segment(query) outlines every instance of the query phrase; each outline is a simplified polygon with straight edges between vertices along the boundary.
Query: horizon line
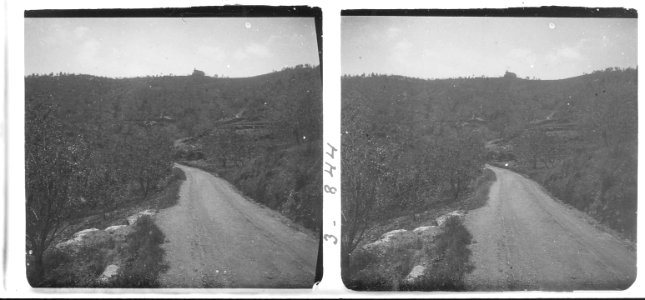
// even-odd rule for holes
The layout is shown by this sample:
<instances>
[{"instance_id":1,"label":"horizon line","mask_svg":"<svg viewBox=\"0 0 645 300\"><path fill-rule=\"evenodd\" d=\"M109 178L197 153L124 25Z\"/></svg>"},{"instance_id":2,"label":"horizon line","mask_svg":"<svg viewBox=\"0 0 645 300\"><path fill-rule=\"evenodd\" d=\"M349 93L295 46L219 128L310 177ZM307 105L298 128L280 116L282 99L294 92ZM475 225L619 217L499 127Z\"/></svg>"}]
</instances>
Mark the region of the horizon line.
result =
<instances>
[{"instance_id":1,"label":"horizon line","mask_svg":"<svg viewBox=\"0 0 645 300\"><path fill-rule=\"evenodd\" d=\"M114 79L131 79L136 78L159 77L186 77L195 76L191 73L183 74L176 74L172 73L164 74L163 73L159 74L137 75L133 76L109 76L99 75L84 73L68 73L61 71L56 72L42 73L32 73L23 75L23 77L36 76L60 76L60 74L65 75L82 75L105 78ZM303 64L298 64L284 67L278 70L274 70L264 73L254 75L244 76L231 77L224 74L216 74L211 76L204 74L203 77L215 78L220 79L238 79L251 78L266 75L283 71L289 69L294 69L300 67L308 67L314 69L320 66L320 64L315 64L301 63ZM199 69L194 67L192 72L197 71L205 72Z\"/></svg>"},{"instance_id":2,"label":"horizon line","mask_svg":"<svg viewBox=\"0 0 645 300\"><path fill-rule=\"evenodd\" d=\"M476 75L471 75L452 77L421 77L415 76L390 73L363 72L364 73L344 73L340 76L343 77L347 76L354 77L360 77L364 76L366 77L374 75L379 76L397 76L409 78L413 79L426 80L437 80L460 79L474 79L497 78L504 78L505 73L498 76ZM533 77L526 76L522 77L511 71L505 70L516 75L515 79L530 80L560 80L569 79L592 74L599 72L609 71L613 71L617 70L621 71L633 69L634 70L638 70L638 65L621 68L617 66L594 70L590 72L584 72L584 73L567 77L549 79L541 78L533 76Z\"/></svg>"}]
</instances>

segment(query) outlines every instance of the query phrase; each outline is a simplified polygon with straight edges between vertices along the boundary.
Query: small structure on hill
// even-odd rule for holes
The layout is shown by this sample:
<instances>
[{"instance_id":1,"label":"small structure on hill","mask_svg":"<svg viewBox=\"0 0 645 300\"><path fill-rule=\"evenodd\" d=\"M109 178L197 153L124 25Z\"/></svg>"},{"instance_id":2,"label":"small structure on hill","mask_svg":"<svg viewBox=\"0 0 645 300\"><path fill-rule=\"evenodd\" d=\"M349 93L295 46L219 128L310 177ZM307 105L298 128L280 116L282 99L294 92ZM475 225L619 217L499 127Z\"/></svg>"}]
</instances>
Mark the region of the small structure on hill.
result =
<instances>
[{"instance_id":1,"label":"small structure on hill","mask_svg":"<svg viewBox=\"0 0 645 300\"><path fill-rule=\"evenodd\" d=\"M204 72L200 70L198 70L194 68L192 75L193 76L199 77L203 77L205 76L205 72Z\"/></svg>"},{"instance_id":2,"label":"small structure on hill","mask_svg":"<svg viewBox=\"0 0 645 300\"><path fill-rule=\"evenodd\" d=\"M517 74L516 74L512 72L506 71L504 75L504 78L516 79L517 78Z\"/></svg>"}]
</instances>

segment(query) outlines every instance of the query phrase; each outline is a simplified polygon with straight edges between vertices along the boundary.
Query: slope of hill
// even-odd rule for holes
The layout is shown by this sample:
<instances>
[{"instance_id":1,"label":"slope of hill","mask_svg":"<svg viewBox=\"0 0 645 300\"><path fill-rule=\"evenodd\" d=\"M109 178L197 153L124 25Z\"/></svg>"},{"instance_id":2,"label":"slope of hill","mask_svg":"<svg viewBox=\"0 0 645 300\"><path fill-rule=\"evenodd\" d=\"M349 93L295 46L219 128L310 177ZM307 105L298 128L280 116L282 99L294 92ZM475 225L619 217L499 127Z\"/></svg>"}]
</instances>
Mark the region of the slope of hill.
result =
<instances>
[{"instance_id":1,"label":"slope of hill","mask_svg":"<svg viewBox=\"0 0 645 300\"><path fill-rule=\"evenodd\" d=\"M285 212L287 216L313 229L319 228L321 199L319 170L321 154L314 150L321 145L322 125L322 109L320 67L298 65L281 71L249 78L212 78L197 72L190 76L164 76L114 79L87 75L64 74L32 75L25 77L25 130L27 209L27 227L28 251L33 250L38 277L42 277L43 255L50 245L62 239L61 228L65 225L87 216L101 214L105 216L120 207L141 202L162 189L171 173L173 161L186 159L180 148L187 145L176 140L189 140L202 152L197 155L212 161L224 161L223 165L215 165L218 172L240 175L227 177L245 193L254 197L256 201ZM229 121L245 119L245 126L221 126ZM264 182L261 189L246 182ZM33 277L34 282L41 282L40 278Z\"/></svg>"},{"instance_id":2,"label":"slope of hill","mask_svg":"<svg viewBox=\"0 0 645 300\"><path fill-rule=\"evenodd\" d=\"M70 122L97 123L102 119L117 122L140 122L159 119L165 117L177 128L172 132L175 137L191 136L204 129L210 128L212 124L221 119L242 116L248 119L260 119L268 121L285 121L286 116L295 120L294 109L301 108L299 104L310 98L320 96L320 82L315 82L320 76L320 68L306 65L299 65L292 68L286 68L281 71L248 78L216 78L196 75L188 76L159 76L116 79L86 75L63 74L53 75L32 75L26 77L26 99L49 97L50 101L61 105L61 112ZM320 108L321 104L307 102L313 111Z\"/></svg>"},{"instance_id":3,"label":"slope of hill","mask_svg":"<svg viewBox=\"0 0 645 300\"><path fill-rule=\"evenodd\" d=\"M532 80L508 77L492 78L463 78L427 80L385 75L345 76L342 80L344 156L351 160L354 151L362 153L362 161L374 162L365 166L354 165L347 160L343 175L355 170L360 173L369 172L361 168L371 167L374 178L366 178L361 182L350 182L343 176L345 189L349 189L386 179L391 174L398 174L388 188L395 191L400 186L422 187L416 194L439 195L432 190L451 190L450 186L464 189L473 176L465 176L461 180L439 180L451 174L481 169L484 159L476 159L482 156L491 161L515 159L518 167L535 178L557 197L631 238L635 239L636 203L637 79L637 69L609 69L562 80ZM394 202L400 210L419 208L412 200L415 196L390 193L380 195L382 202ZM439 196L422 196L431 202Z\"/></svg>"}]
</instances>

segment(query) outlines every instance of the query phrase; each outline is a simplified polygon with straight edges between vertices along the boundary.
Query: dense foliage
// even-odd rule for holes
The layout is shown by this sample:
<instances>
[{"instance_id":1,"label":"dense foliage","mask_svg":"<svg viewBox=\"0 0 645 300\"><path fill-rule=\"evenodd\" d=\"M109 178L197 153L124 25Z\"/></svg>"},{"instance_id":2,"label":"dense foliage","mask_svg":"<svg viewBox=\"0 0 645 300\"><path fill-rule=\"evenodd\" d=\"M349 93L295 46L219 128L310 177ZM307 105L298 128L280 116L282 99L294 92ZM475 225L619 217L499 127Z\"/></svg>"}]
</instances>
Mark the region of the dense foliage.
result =
<instances>
[{"instance_id":1,"label":"dense foliage","mask_svg":"<svg viewBox=\"0 0 645 300\"><path fill-rule=\"evenodd\" d=\"M343 244L344 264L348 264L349 255L361 241L365 232L375 221L429 209L446 202L458 201L484 166L484 133L468 122L472 112L454 103L464 103L461 89L450 88L455 85L448 81L425 81L395 76L374 75L366 77L343 77L342 137L343 189Z\"/></svg>"},{"instance_id":2,"label":"dense foliage","mask_svg":"<svg viewBox=\"0 0 645 300\"><path fill-rule=\"evenodd\" d=\"M73 219L96 213L104 213L115 209L121 204L146 198L150 193L159 189L159 184L171 170L172 142L163 129L129 122L115 112L114 105L119 102L111 98L113 81L90 77L69 75L32 77L26 79L25 149L26 153L27 236L28 248L36 256L33 283L37 283L42 275L42 259L44 251L57 239L61 229Z\"/></svg>"},{"instance_id":3,"label":"dense foliage","mask_svg":"<svg viewBox=\"0 0 645 300\"><path fill-rule=\"evenodd\" d=\"M244 193L256 201L276 210L305 227L316 230L321 229L322 205L322 195L320 188L322 181L320 171L322 167L322 85L319 67L297 66L279 72L248 79L244 79L247 85L240 88L236 99L245 99L242 106L237 107L235 117L242 121L214 126L189 142L201 149L205 159L215 172L227 179ZM238 105L236 100L229 105Z\"/></svg>"},{"instance_id":4,"label":"dense foliage","mask_svg":"<svg viewBox=\"0 0 645 300\"><path fill-rule=\"evenodd\" d=\"M538 126L549 135L550 140L544 140L540 156L546 159L544 164L537 165L533 162L523 165L524 170L539 181L558 198L589 214L601 222L620 232L627 238L634 240L636 236L637 194L637 70L632 69L622 70L615 69L570 79L560 84L567 87L566 102L552 117L557 120L556 125ZM530 151L517 151L522 156L533 153ZM521 141L511 143L521 145Z\"/></svg>"}]
</instances>

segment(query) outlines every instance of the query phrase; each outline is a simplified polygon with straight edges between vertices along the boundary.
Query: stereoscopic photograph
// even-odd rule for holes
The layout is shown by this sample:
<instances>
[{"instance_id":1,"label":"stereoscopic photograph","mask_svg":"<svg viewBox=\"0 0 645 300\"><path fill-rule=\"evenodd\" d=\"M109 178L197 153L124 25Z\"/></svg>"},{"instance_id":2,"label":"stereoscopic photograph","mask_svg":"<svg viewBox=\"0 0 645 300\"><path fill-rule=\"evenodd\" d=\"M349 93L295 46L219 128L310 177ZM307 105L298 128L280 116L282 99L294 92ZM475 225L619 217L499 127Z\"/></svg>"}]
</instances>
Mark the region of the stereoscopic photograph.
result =
<instances>
[{"instance_id":1,"label":"stereoscopic photograph","mask_svg":"<svg viewBox=\"0 0 645 300\"><path fill-rule=\"evenodd\" d=\"M27 278L31 287L59 287L262 288L311 288L323 267L318 264L322 201L321 181L322 137L321 9L309 7L226 7L137 10L26 11L24 22L25 85L26 249Z\"/></svg>"},{"instance_id":2,"label":"stereoscopic photograph","mask_svg":"<svg viewBox=\"0 0 645 300\"><path fill-rule=\"evenodd\" d=\"M627 290L636 278L637 160L637 11L624 9L562 9L558 8L472 11L343 11L341 30L342 88L342 278L348 289L363 291L524 291Z\"/></svg>"}]
</instances>

